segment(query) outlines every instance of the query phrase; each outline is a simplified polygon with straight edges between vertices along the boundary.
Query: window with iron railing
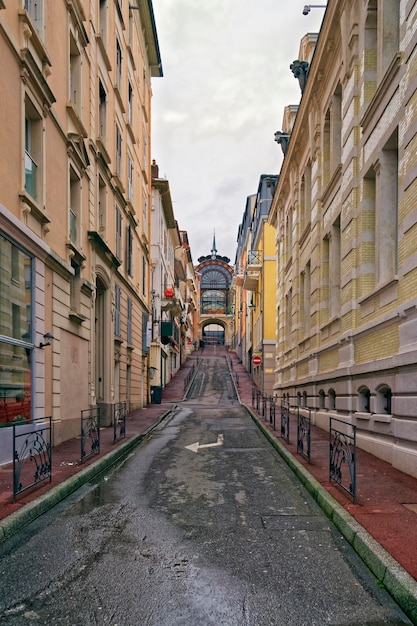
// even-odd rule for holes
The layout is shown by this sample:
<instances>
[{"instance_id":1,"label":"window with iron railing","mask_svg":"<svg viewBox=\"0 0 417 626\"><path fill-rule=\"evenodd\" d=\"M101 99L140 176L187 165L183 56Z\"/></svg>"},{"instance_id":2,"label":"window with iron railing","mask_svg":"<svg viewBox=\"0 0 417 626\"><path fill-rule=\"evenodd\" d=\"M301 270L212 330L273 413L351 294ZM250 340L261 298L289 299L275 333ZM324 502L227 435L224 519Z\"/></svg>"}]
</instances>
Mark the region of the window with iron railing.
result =
<instances>
[{"instance_id":1,"label":"window with iron railing","mask_svg":"<svg viewBox=\"0 0 417 626\"><path fill-rule=\"evenodd\" d=\"M252 265L256 264L257 265L262 264L262 252L258 250L250 250L248 254L248 265Z\"/></svg>"}]
</instances>

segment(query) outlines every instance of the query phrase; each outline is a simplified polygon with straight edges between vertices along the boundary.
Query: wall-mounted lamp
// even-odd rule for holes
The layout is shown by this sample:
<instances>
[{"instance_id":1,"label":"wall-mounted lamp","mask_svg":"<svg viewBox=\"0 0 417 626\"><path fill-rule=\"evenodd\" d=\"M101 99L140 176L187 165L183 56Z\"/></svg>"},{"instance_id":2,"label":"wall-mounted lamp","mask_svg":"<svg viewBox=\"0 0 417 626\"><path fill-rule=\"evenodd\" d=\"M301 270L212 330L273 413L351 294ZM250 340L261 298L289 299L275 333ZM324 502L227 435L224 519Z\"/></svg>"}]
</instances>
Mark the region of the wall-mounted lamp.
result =
<instances>
[{"instance_id":1,"label":"wall-mounted lamp","mask_svg":"<svg viewBox=\"0 0 417 626\"><path fill-rule=\"evenodd\" d=\"M38 347L41 349L42 349L47 346L50 346L54 338L52 334L48 332L49 333L44 334L43 337L45 341L44 343L42 342L40 343Z\"/></svg>"},{"instance_id":2,"label":"wall-mounted lamp","mask_svg":"<svg viewBox=\"0 0 417 626\"><path fill-rule=\"evenodd\" d=\"M312 5L305 5L303 11L303 15L308 15L311 10L311 8L325 8L328 6L326 5L316 5L310 4Z\"/></svg>"},{"instance_id":3,"label":"wall-mounted lamp","mask_svg":"<svg viewBox=\"0 0 417 626\"><path fill-rule=\"evenodd\" d=\"M282 151L285 157L288 147L288 145L290 138L290 134L285 132L280 131L276 131L274 135L274 139L277 143L277 144L281 145Z\"/></svg>"}]
</instances>

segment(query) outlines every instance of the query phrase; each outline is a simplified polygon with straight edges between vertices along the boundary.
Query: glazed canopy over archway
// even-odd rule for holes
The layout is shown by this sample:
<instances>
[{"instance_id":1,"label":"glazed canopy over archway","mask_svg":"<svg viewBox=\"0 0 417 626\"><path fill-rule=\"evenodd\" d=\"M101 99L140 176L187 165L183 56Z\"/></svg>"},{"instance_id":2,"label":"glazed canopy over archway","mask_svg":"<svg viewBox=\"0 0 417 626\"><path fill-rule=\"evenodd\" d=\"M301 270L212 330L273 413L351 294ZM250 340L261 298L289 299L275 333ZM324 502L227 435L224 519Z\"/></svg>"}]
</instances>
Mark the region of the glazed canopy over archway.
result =
<instances>
[{"instance_id":1,"label":"glazed canopy over archway","mask_svg":"<svg viewBox=\"0 0 417 626\"><path fill-rule=\"evenodd\" d=\"M211 255L199 258L199 264L195 269L200 275L200 291L201 305L200 310L202 315L222 315L230 313L230 290L233 274L233 269L228 264L230 259L217 255L214 247Z\"/></svg>"}]
</instances>

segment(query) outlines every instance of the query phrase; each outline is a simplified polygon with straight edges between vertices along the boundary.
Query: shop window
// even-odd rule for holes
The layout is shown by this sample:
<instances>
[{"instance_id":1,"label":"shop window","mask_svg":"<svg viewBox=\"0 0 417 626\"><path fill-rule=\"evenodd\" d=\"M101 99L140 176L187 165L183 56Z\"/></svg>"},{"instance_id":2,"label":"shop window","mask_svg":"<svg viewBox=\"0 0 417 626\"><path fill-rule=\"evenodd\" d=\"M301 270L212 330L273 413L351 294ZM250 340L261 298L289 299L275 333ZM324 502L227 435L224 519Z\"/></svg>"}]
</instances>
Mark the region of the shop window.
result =
<instances>
[{"instance_id":1,"label":"shop window","mask_svg":"<svg viewBox=\"0 0 417 626\"><path fill-rule=\"evenodd\" d=\"M33 275L32 266L32 258L13 242L4 236L0 234L0 265L2 269L0 276L0 309L2 313L0 317L0 369L1 373L0 382L0 423L10 423L17 417L22 416L29 421L31 417L31 365L33 345L32 326ZM21 345L22 341L26 343L25 347Z\"/></svg>"}]
</instances>

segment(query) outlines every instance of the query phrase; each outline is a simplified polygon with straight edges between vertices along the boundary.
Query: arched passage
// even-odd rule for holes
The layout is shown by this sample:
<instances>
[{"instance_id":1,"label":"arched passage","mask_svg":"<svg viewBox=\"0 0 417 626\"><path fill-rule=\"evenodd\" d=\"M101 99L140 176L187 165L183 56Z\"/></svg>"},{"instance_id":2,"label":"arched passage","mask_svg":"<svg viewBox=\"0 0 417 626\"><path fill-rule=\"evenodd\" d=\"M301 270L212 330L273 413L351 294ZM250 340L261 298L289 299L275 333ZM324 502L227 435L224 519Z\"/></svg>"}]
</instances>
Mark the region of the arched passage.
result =
<instances>
[{"instance_id":1,"label":"arched passage","mask_svg":"<svg viewBox=\"0 0 417 626\"><path fill-rule=\"evenodd\" d=\"M226 331L225 324L217 320L208 320L202 327L202 340L204 343L204 345L224 345L226 342Z\"/></svg>"}]
</instances>

